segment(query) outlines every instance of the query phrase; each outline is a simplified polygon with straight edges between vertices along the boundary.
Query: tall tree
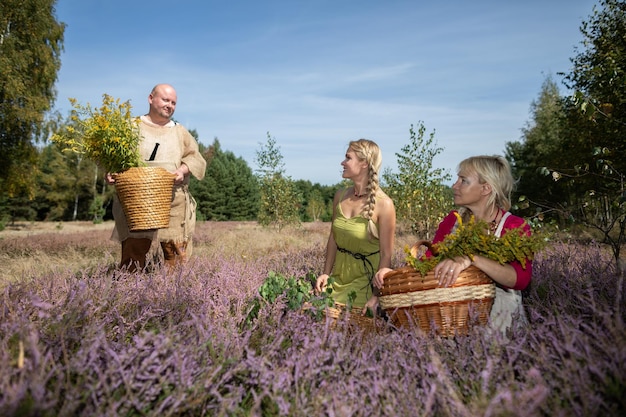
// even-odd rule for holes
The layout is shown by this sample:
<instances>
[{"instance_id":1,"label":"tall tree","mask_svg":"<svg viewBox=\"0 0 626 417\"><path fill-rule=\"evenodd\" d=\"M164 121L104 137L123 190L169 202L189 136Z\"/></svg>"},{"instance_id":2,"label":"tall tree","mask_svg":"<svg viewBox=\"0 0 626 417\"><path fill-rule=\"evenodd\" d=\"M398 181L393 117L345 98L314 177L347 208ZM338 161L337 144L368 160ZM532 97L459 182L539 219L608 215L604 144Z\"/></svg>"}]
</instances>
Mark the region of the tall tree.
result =
<instances>
[{"instance_id":1,"label":"tall tree","mask_svg":"<svg viewBox=\"0 0 626 417\"><path fill-rule=\"evenodd\" d=\"M385 170L383 177L387 193L395 202L398 220L398 224L427 239L431 239L434 232L439 222L452 206L452 200L448 187L444 182L451 180L451 175L442 169L433 167L433 159L444 150L437 146L434 136L434 130L427 138L425 134L426 130L424 124L420 122L416 131L412 124L409 131L410 135L409 143L402 148L400 153L396 153L398 172L394 173L389 169Z\"/></svg>"},{"instance_id":2,"label":"tall tree","mask_svg":"<svg viewBox=\"0 0 626 417\"><path fill-rule=\"evenodd\" d=\"M576 56L571 59L573 66L571 71L564 75L564 84L570 89L575 91L574 97L568 104L571 111L570 120L573 129L568 133L577 141L573 144L583 146L588 159L577 163L591 163L594 167L596 159L593 155L593 148L603 148L609 151L614 163L614 168L621 172L626 172L626 140L626 132L626 2L622 0L601 0L587 20L582 23L580 29L584 39L581 44L583 48L577 50Z\"/></svg>"},{"instance_id":3,"label":"tall tree","mask_svg":"<svg viewBox=\"0 0 626 417\"><path fill-rule=\"evenodd\" d=\"M511 164L514 176L518 181L516 195L524 197L524 202L520 206L520 214L528 218L536 216L540 219L544 219L545 215L554 216L564 222L563 215L571 204L568 191L545 176L542 167L549 166L563 166L565 154L562 149L565 129L565 122L564 100L561 96L557 84L550 75L544 81L538 98L531 103L530 110L531 118L522 130L521 141L507 142L505 146L507 158Z\"/></svg>"},{"instance_id":4,"label":"tall tree","mask_svg":"<svg viewBox=\"0 0 626 417\"><path fill-rule=\"evenodd\" d=\"M620 261L620 250L626 239L626 143L626 35L626 3L622 0L600 0L599 7L594 7L590 18L583 22L580 29L584 37L581 48L571 60L573 66L571 72L564 74L564 84L571 90L575 91L574 95L562 101L562 119L556 112L552 112L553 122L559 119L556 151L545 146L553 147L554 136L547 134L551 129L537 129L539 139L533 138L534 130L527 135L526 149L522 152L520 147L510 148L518 159L523 154L528 159L533 152L536 163L542 157L544 166L539 169L547 176L542 183L538 180L538 184L545 186L545 198L562 216L600 231L605 241L611 245L616 263L624 271L624 266ZM549 122L543 121L540 126L549 126ZM536 121L541 120L536 113Z\"/></svg>"},{"instance_id":5,"label":"tall tree","mask_svg":"<svg viewBox=\"0 0 626 417\"><path fill-rule=\"evenodd\" d=\"M615 155L626 155L626 143L623 139L626 132L626 2L622 0L600 0L599 7L594 7L592 15L582 23L580 30L584 37L582 44L583 48L571 61L573 65L571 72L565 75L564 82L570 89L577 91L576 97L589 117L589 125L597 139L596 145L604 146L611 149ZM626 158L622 158L617 167L622 172L626 171Z\"/></svg>"},{"instance_id":6,"label":"tall tree","mask_svg":"<svg viewBox=\"0 0 626 417\"><path fill-rule=\"evenodd\" d=\"M215 138L213 143L204 154L207 160L206 177L201 181L193 179L190 185L191 191L198 203L198 214L202 219L218 221L231 220L238 221L255 219L258 211L259 199L259 193L257 179L244 159L236 156L231 152L222 150L219 140Z\"/></svg>"},{"instance_id":7,"label":"tall tree","mask_svg":"<svg viewBox=\"0 0 626 417\"><path fill-rule=\"evenodd\" d=\"M573 70L564 77L567 86L576 91L574 102L583 112L585 117L582 122L578 112L570 112L576 125L572 132L587 152L585 160L577 161L577 170L580 174L582 188L586 194L578 216L588 225L602 232L604 239L611 245L616 263L623 272L626 268L620 256L620 250L626 239L626 157L626 90L626 2L622 0L600 0L599 7L594 7L592 15L580 27L584 37L583 48L572 60Z\"/></svg>"},{"instance_id":8,"label":"tall tree","mask_svg":"<svg viewBox=\"0 0 626 417\"><path fill-rule=\"evenodd\" d=\"M37 153L34 145L44 132L44 115L51 108L56 96L54 86L61 63L60 56L62 51L65 25L56 21L54 6L57 0L3 0L0 4L0 193L12 196L19 194L32 195L34 185L33 174Z\"/></svg>"}]
</instances>

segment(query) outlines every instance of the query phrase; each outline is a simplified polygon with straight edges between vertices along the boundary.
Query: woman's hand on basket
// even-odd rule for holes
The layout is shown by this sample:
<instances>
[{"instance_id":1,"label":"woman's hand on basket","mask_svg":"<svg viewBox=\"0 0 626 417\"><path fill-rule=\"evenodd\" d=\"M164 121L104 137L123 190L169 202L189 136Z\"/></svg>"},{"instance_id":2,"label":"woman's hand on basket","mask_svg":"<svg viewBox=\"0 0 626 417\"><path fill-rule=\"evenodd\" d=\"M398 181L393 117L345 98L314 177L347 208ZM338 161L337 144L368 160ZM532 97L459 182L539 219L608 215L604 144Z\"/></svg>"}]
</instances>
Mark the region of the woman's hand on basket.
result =
<instances>
[{"instance_id":1,"label":"woman's hand on basket","mask_svg":"<svg viewBox=\"0 0 626 417\"><path fill-rule=\"evenodd\" d=\"M454 284L460 273L473 264L469 257L465 256L460 256L453 259L445 259L438 263L434 269L435 276L438 280L438 285L441 287L448 287Z\"/></svg>"},{"instance_id":2,"label":"woman's hand on basket","mask_svg":"<svg viewBox=\"0 0 626 417\"><path fill-rule=\"evenodd\" d=\"M381 289L382 289L384 280L384 277L387 273L392 271L392 269L388 268L382 268L378 270L373 279L373 283L374 287Z\"/></svg>"},{"instance_id":3,"label":"woman's hand on basket","mask_svg":"<svg viewBox=\"0 0 626 417\"><path fill-rule=\"evenodd\" d=\"M328 274L321 274L317 279L315 285L315 291L317 294L321 294L326 288L329 276Z\"/></svg>"}]
</instances>

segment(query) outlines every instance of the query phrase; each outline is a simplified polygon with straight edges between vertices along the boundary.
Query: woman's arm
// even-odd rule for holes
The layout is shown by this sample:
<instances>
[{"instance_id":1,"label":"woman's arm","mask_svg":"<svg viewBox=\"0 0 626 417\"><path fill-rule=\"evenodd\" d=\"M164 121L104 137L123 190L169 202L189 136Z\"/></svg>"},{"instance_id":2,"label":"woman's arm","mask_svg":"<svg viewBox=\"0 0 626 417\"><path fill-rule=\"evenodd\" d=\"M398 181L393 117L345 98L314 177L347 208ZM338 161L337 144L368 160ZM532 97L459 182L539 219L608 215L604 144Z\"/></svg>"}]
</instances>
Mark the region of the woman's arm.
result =
<instances>
[{"instance_id":1,"label":"woman's arm","mask_svg":"<svg viewBox=\"0 0 626 417\"><path fill-rule=\"evenodd\" d=\"M390 271L395 242L396 216L395 207L393 201L386 196L376 203L379 210L377 221L379 232L380 261L378 270L375 275L373 281L373 285L378 288L382 288L384 275Z\"/></svg>"},{"instance_id":2,"label":"woman's arm","mask_svg":"<svg viewBox=\"0 0 626 417\"><path fill-rule=\"evenodd\" d=\"M446 236L450 234L457 220L456 214L456 210L449 212L446 216L440 223L434 237L432 241L433 244L443 241Z\"/></svg>"},{"instance_id":3,"label":"woman's arm","mask_svg":"<svg viewBox=\"0 0 626 417\"><path fill-rule=\"evenodd\" d=\"M532 273L532 264L531 260L526 260L526 268L522 268L521 264L517 260L503 265L496 261L479 255L474 255L472 261L469 256L460 256L453 259L444 259L435 267L434 272L439 281L439 285L445 287L453 285L461 272L466 269L472 264L481 270L497 283L505 287L518 290L522 290L526 288L530 281ZM504 230L516 229L522 227L522 233L530 234L530 227L521 218L514 216L511 216L505 221Z\"/></svg>"},{"instance_id":4,"label":"woman's arm","mask_svg":"<svg viewBox=\"0 0 626 417\"><path fill-rule=\"evenodd\" d=\"M372 280L372 285L378 289L382 288L384 276L391 271L391 263L395 240L396 216L394 203L388 196L384 195L385 196L377 200L376 209L378 213L376 214L379 236L379 243L380 257L378 270L375 274ZM376 290L366 303L361 314L366 314L368 309L374 312L378 310L378 292Z\"/></svg>"},{"instance_id":5,"label":"woman's arm","mask_svg":"<svg viewBox=\"0 0 626 417\"><path fill-rule=\"evenodd\" d=\"M332 221L334 221L336 217L336 208L340 198L341 190L338 190L335 194L333 201L333 211L329 236L326 247L325 261L324 265L323 272L316 280L315 289L316 292L320 293L325 290L326 285L333 268L337 251L337 245L334 239L332 228Z\"/></svg>"}]
</instances>

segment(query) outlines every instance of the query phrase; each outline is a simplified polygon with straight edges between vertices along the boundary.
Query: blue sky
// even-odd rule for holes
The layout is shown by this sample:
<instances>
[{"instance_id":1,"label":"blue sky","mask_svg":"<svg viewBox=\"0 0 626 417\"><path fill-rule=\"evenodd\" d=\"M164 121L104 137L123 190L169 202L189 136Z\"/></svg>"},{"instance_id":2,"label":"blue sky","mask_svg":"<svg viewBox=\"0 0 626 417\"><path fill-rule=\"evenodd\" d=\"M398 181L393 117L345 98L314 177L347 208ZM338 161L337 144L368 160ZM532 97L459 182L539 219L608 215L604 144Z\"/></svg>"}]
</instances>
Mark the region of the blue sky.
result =
<instances>
[{"instance_id":1,"label":"blue sky","mask_svg":"<svg viewBox=\"0 0 626 417\"><path fill-rule=\"evenodd\" d=\"M433 164L455 175L458 162L469 155L504 153L505 142L520 140L521 130L530 120L529 108L549 74L560 84L559 72L568 72L582 37L579 28L598 2L590 0L461 1L377 0L241 0L181 0L177 1L57 0L57 19L67 25L57 92L56 109L67 115L70 97L99 106L103 92L131 102L137 115L147 112L147 97L153 85L163 82L173 84L179 94L175 119L198 132L201 143L208 145L217 137L223 149L243 158L256 170L255 155L269 134L277 140L288 176L332 186L341 180L340 165L349 141L363 137L376 141L383 151L383 168L397 169L396 153L410 141L409 128L422 122L443 150Z\"/></svg>"}]
</instances>

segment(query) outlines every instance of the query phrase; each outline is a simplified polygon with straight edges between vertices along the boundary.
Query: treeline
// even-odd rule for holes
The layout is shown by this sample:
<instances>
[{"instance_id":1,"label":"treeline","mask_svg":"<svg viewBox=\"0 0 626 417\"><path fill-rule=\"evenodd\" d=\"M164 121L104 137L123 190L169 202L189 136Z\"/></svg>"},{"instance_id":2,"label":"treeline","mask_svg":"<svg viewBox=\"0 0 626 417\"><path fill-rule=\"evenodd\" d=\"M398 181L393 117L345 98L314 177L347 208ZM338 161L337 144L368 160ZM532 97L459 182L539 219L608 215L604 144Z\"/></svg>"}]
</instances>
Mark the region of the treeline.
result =
<instances>
[{"instance_id":1,"label":"treeline","mask_svg":"<svg viewBox=\"0 0 626 417\"><path fill-rule=\"evenodd\" d=\"M35 221L67 221L84 220L97 222L112 219L111 208L115 189L105 183L103 171L91 161L73 153L62 153L54 143L38 148L36 158L38 162L32 169L35 173L34 187L31 194L12 197L5 196L0 199L0 208L6 223L18 220ZM243 158L235 156L233 152L223 149L216 138L208 148L200 143L200 150L207 161L206 176L201 182L191 177L190 189L197 202L197 215L200 220L225 221L257 220L261 195L261 179ZM303 180L292 181L296 191L294 199L288 203L296 207L299 221L329 221L332 214L332 200L334 192L339 185L327 186Z\"/></svg>"}]
</instances>

